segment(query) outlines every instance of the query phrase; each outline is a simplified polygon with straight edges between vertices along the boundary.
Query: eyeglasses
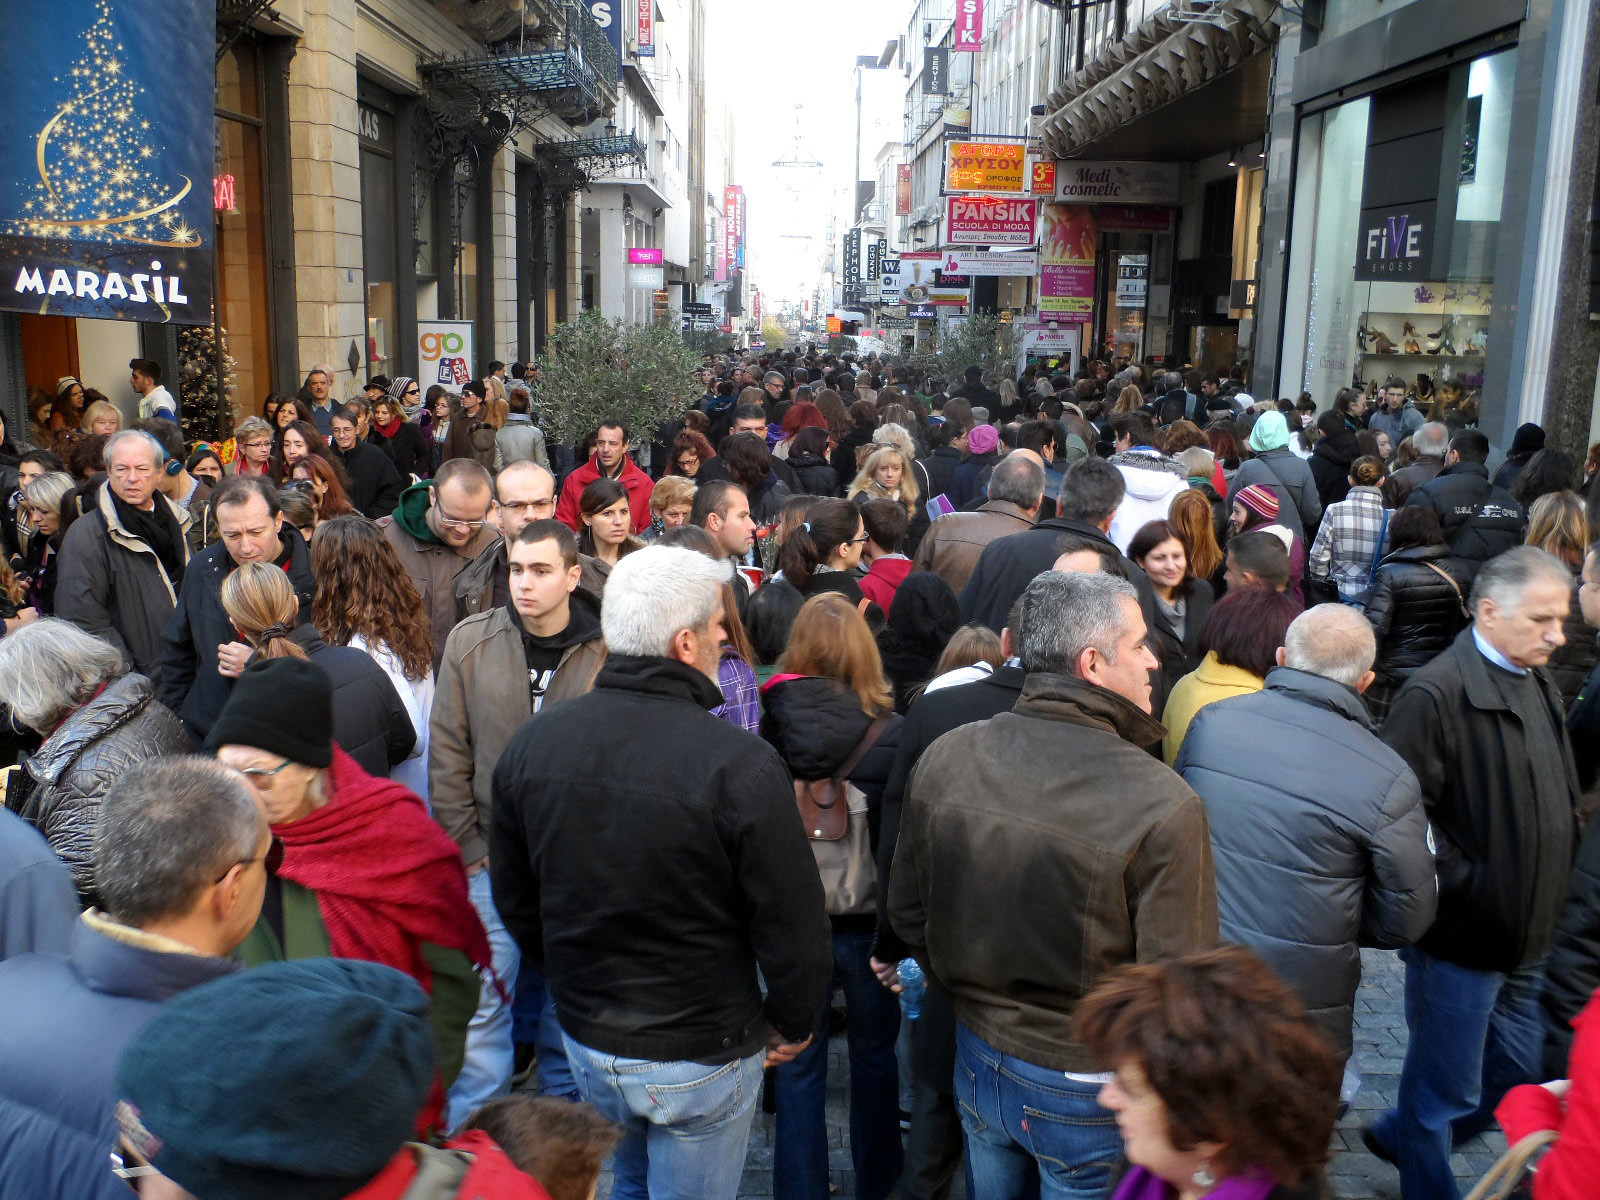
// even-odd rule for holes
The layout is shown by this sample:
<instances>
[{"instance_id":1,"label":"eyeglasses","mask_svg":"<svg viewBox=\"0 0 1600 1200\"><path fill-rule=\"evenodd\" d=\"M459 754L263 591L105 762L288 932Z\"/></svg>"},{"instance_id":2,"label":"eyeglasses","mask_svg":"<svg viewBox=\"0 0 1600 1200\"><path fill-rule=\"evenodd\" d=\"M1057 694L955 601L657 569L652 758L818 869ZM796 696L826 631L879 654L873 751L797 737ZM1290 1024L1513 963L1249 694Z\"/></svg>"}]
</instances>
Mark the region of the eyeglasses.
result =
<instances>
[{"instance_id":1,"label":"eyeglasses","mask_svg":"<svg viewBox=\"0 0 1600 1200\"><path fill-rule=\"evenodd\" d=\"M314 489L310 480L296 479L295 480L285 481L281 486L284 490L288 490L310 494L314 493Z\"/></svg>"},{"instance_id":2,"label":"eyeglasses","mask_svg":"<svg viewBox=\"0 0 1600 1200\"><path fill-rule=\"evenodd\" d=\"M403 394L407 396L419 395L419 389L414 386L413 387L406 389Z\"/></svg>"},{"instance_id":3,"label":"eyeglasses","mask_svg":"<svg viewBox=\"0 0 1600 1200\"><path fill-rule=\"evenodd\" d=\"M291 764L291 760L286 759L274 768L254 767L243 768L239 771L254 783L261 781L272 779Z\"/></svg>"},{"instance_id":4,"label":"eyeglasses","mask_svg":"<svg viewBox=\"0 0 1600 1200\"><path fill-rule=\"evenodd\" d=\"M126 1183L131 1190L137 1193L140 1189L135 1180L161 1174L157 1168L149 1164L128 1165L122 1154L116 1150L109 1153L109 1161L112 1174Z\"/></svg>"},{"instance_id":5,"label":"eyeglasses","mask_svg":"<svg viewBox=\"0 0 1600 1200\"><path fill-rule=\"evenodd\" d=\"M435 497L433 508L438 516L439 523L443 526L454 529L475 531L481 529L487 522L487 513L485 519L469 520L456 519L447 516Z\"/></svg>"},{"instance_id":6,"label":"eyeglasses","mask_svg":"<svg viewBox=\"0 0 1600 1200\"><path fill-rule=\"evenodd\" d=\"M270 875L275 875L281 867L285 856L285 845L278 837L272 836L268 849L262 858L266 872ZM234 866L246 866L257 861L256 855L239 860L214 881L214 885L221 883Z\"/></svg>"},{"instance_id":7,"label":"eyeglasses","mask_svg":"<svg viewBox=\"0 0 1600 1200\"><path fill-rule=\"evenodd\" d=\"M555 502L553 498L524 501L498 501L500 507L514 514L519 514L525 512L536 512L553 509Z\"/></svg>"}]
</instances>

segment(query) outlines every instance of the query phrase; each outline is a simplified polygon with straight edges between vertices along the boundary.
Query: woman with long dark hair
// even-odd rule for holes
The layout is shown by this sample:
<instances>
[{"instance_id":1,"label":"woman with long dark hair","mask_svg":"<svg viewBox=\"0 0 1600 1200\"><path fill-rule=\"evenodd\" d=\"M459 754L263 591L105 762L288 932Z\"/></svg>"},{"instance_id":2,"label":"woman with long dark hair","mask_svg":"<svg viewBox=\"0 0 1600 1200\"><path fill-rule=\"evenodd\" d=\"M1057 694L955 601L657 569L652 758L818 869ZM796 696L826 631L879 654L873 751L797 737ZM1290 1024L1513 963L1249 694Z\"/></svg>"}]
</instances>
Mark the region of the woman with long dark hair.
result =
<instances>
[{"instance_id":1,"label":"woman with long dark hair","mask_svg":"<svg viewBox=\"0 0 1600 1200\"><path fill-rule=\"evenodd\" d=\"M631 534L631 509L627 489L616 479L602 478L593 481L584 488L579 498L580 519L583 527L579 532L578 541L583 571L579 584L598 596L602 595L610 572L621 558L645 545Z\"/></svg>"},{"instance_id":2,"label":"woman with long dark hair","mask_svg":"<svg viewBox=\"0 0 1600 1200\"><path fill-rule=\"evenodd\" d=\"M804 521L785 539L780 552L779 563L784 579L806 597L832 591L842 594L854 605L867 605L867 612L877 614L868 621L880 629L884 621L882 610L867 600L853 573L859 564L866 539L860 510L848 500L819 498L813 502Z\"/></svg>"},{"instance_id":3,"label":"woman with long dark hair","mask_svg":"<svg viewBox=\"0 0 1600 1200\"><path fill-rule=\"evenodd\" d=\"M1215 599L1209 581L1196 575L1181 534L1170 520L1149 521L1137 531L1129 543L1128 556L1148 575L1156 600L1156 620L1150 631L1150 647L1160 664L1160 679L1154 695L1164 700L1178 680L1200 665L1200 636Z\"/></svg>"},{"instance_id":4,"label":"woman with long dark hair","mask_svg":"<svg viewBox=\"0 0 1600 1200\"><path fill-rule=\"evenodd\" d=\"M292 469L301 460L312 455L318 456L333 467L342 485L348 489L348 477L327 442L311 422L296 420L280 430L279 451L273 463L277 478L292 478Z\"/></svg>"},{"instance_id":5,"label":"woman with long dark hair","mask_svg":"<svg viewBox=\"0 0 1600 1200\"><path fill-rule=\"evenodd\" d=\"M295 462L291 470L292 479L309 485L318 527L328 520L338 517L357 514L331 462L320 455L311 454Z\"/></svg>"},{"instance_id":6,"label":"woman with long dark hair","mask_svg":"<svg viewBox=\"0 0 1600 1200\"><path fill-rule=\"evenodd\" d=\"M312 544L312 568L316 583L314 623L328 645L352 647L369 655L388 676L412 720L417 742L409 758L392 768L390 776L427 801L429 722L434 693L432 633L430 623L412 618L423 609L422 598L386 538L374 523L349 514L325 521Z\"/></svg>"}]
</instances>

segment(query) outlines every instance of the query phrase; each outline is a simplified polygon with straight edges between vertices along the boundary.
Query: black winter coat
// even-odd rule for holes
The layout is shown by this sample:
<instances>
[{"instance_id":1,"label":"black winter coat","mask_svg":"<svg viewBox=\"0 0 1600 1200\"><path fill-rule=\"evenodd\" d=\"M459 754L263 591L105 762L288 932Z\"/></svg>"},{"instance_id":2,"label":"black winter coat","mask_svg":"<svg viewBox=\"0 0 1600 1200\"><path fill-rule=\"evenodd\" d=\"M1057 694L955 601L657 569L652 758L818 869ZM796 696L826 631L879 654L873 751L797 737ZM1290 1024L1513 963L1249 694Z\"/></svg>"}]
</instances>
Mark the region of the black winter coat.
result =
<instances>
[{"instance_id":1,"label":"black winter coat","mask_svg":"<svg viewBox=\"0 0 1600 1200\"><path fill-rule=\"evenodd\" d=\"M197 746L203 743L231 693L233 680L218 673L218 645L242 640L222 605L220 587L236 565L223 544L216 544L194 558L186 572L175 609L163 633L160 700L181 719ZM315 589L310 563L310 549L300 532L285 521L279 535L290 554L286 573L300 603L298 621L310 622Z\"/></svg>"},{"instance_id":2,"label":"black winter coat","mask_svg":"<svg viewBox=\"0 0 1600 1200\"><path fill-rule=\"evenodd\" d=\"M1573 1037L1572 1020L1586 1007L1600 983L1600 821L1591 821L1582 839L1567 891L1565 904L1546 965L1544 985L1540 1000L1544 1015L1545 1044L1544 1049L1545 1079L1569 1078L1568 1059Z\"/></svg>"},{"instance_id":3,"label":"black winter coat","mask_svg":"<svg viewBox=\"0 0 1600 1200\"><path fill-rule=\"evenodd\" d=\"M130 673L112 681L101 694L75 710L19 768L28 778L7 797L17 813L38 828L67 866L84 904L99 904L93 885L93 840L102 799L107 790L133 766L147 760L168 755L190 753L191 745L178 719L155 699L155 686L143 675Z\"/></svg>"},{"instance_id":4,"label":"black winter coat","mask_svg":"<svg viewBox=\"0 0 1600 1200\"><path fill-rule=\"evenodd\" d=\"M924 488L922 502L925 506L927 500L945 494L953 503L956 471L963 461L960 451L947 445L936 447L914 465L920 469L919 487Z\"/></svg>"},{"instance_id":5,"label":"black winter coat","mask_svg":"<svg viewBox=\"0 0 1600 1200\"><path fill-rule=\"evenodd\" d=\"M563 701L522 726L503 753L494 775L489 862L497 911L529 962L543 969L564 1032L600 1052L661 1061L729 1061L760 1049L770 1024L790 1043L809 1038L824 1007L833 961L822 886L795 802L791 777L778 753L760 739L709 714L724 698L708 677L675 660L612 654L588 694Z\"/></svg>"},{"instance_id":6,"label":"black winter coat","mask_svg":"<svg viewBox=\"0 0 1600 1200\"><path fill-rule=\"evenodd\" d=\"M957 467L954 476L954 492L950 497L959 509L971 505L975 507L986 499L980 481L986 470L992 467L1000 461L1000 454L996 451L987 454L971 455Z\"/></svg>"},{"instance_id":7,"label":"black winter coat","mask_svg":"<svg viewBox=\"0 0 1600 1200\"><path fill-rule=\"evenodd\" d=\"M1597 631L1584 620L1579 600L1579 589L1582 583L1581 570L1575 571L1568 615L1562 624L1566 643L1553 653L1546 667L1561 693L1564 704L1570 708L1580 693L1597 660Z\"/></svg>"},{"instance_id":8,"label":"black winter coat","mask_svg":"<svg viewBox=\"0 0 1600 1200\"><path fill-rule=\"evenodd\" d=\"M380 448L389 457L402 481L402 488L408 484L412 475L421 478L429 475L431 455L428 440L419 425L406 421L401 424L392 437L386 437L375 429L369 434L368 442Z\"/></svg>"},{"instance_id":9,"label":"black winter coat","mask_svg":"<svg viewBox=\"0 0 1600 1200\"><path fill-rule=\"evenodd\" d=\"M858 448L870 444L875 436L872 430L860 430L852 428L839 441L832 455L831 462L842 487L854 480L860 471L856 460Z\"/></svg>"},{"instance_id":10,"label":"black winter coat","mask_svg":"<svg viewBox=\"0 0 1600 1200\"><path fill-rule=\"evenodd\" d=\"M391 768L406 760L415 746L417 735L408 711L388 675L367 652L347 646L329 646L310 624L297 627L291 636L315 664L327 673L333 684L333 735L335 742L371 776L388 779Z\"/></svg>"},{"instance_id":11,"label":"black winter coat","mask_svg":"<svg viewBox=\"0 0 1600 1200\"><path fill-rule=\"evenodd\" d=\"M1401 755L1417 777L1435 838L1439 902L1438 919L1417 945L1432 956L1475 970L1509 972L1536 961L1550 950L1573 860L1576 837L1577 778L1558 692L1542 670L1520 677L1493 665L1478 649L1470 626L1442 654L1414 673L1395 698L1384 726L1383 740Z\"/></svg>"},{"instance_id":12,"label":"black winter coat","mask_svg":"<svg viewBox=\"0 0 1600 1200\"><path fill-rule=\"evenodd\" d=\"M1183 635L1178 634L1159 603L1155 605L1155 622L1149 626L1148 645L1160 664L1154 695L1166 697L1180 678L1196 669L1204 656L1198 651L1200 635L1215 601L1212 585L1204 579L1194 579L1185 602Z\"/></svg>"},{"instance_id":13,"label":"black winter coat","mask_svg":"<svg viewBox=\"0 0 1600 1200\"><path fill-rule=\"evenodd\" d=\"M1316 484L1320 501L1324 510L1329 506L1345 499L1350 489L1349 472L1351 464L1361 453L1355 432L1347 431L1324 436L1315 443L1308 464ZM1308 530L1308 544L1315 532Z\"/></svg>"},{"instance_id":14,"label":"black winter coat","mask_svg":"<svg viewBox=\"0 0 1600 1200\"><path fill-rule=\"evenodd\" d=\"M825 497L837 497L840 489L839 479L833 467L828 460L818 455L790 453L787 461L799 484L801 493Z\"/></svg>"},{"instance_id":15,"label":"black winter coat","mask_svg":"<svg viewBox=\"0 0 1600 1200\"><path fill-rule=\"evenodd\" d=\"M1472 565L1452 556L1447 545L1408 548L1388 554L1381 560L1365 604L1365 612L1374 629L1378 645L1374 670L1381 684L1396 686L1451 645L1468 620L1461 605L1470 588ZM1456 589L1429 566L1430 562L1456 581Z\"/></svg>"},{"instance_id":16,"label":"black winter coat","mask_svg":"<svg viewBox=\"0 0 1600 1200\"><path fill-rule=\"evenodd\" d=\"M1490 483L1485 465L1477 463L1458 462L1444 468L1433 480L1416 488L1407 500L1407 506L1417 505L1431 508L1439 515L1446 539L1454 554L1477 565L1521 543L1526 520L1526 512L1510 493Z\"/></svg>"},{"instance_id":17,"label":"black winter coat","mask_svg":"<svg viewBox=\"0 0 1600 1200\"><path fill-rule=\"evenodd\" d=\"M400 493L408 483L401 475L392 459L380 449L365 442L358 441L348 453L333 446L333 453L340 459L351 479L349 498L353 507L364 516L374 519L392 514L398 504Z\"/></svg>"}]
</instances>

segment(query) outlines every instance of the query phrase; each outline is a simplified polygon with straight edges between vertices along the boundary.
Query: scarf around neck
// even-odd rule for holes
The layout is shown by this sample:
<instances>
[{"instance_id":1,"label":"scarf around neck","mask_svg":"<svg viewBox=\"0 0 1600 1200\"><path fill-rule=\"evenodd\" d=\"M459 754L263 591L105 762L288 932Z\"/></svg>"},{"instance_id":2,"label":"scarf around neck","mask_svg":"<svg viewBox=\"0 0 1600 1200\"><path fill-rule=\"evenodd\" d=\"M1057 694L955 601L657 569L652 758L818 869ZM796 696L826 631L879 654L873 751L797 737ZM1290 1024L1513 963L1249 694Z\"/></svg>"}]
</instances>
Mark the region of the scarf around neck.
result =
<instances>
[{"instance_id":1,"label":"scarf around neck","mask_svg":"<svg viewBox=\"0 0 1600 1200\"><path fill-rule=\"evenodd\" d=\"M165 570L172 587L176 590L182 579L186 562L185 546L181 527L170 506L164 503L160 494L156 494L154 507L149 510L137 508L124 500L109 488L109 483L107 487L119 521L128 533L149 545Z\"/></svg>"}]
</instances>

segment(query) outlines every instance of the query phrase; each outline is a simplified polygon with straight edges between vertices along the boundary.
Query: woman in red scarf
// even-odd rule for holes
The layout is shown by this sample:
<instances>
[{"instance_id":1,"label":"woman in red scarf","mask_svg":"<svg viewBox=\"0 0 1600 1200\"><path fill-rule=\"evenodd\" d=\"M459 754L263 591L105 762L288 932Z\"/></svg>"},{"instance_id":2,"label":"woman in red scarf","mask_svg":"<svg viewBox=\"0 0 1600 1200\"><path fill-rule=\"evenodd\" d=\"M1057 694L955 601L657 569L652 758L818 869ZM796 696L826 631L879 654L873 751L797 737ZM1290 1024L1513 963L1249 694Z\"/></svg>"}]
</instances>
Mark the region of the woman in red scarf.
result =
<instances>
[{"instance_id":1,"label":"woman in red scarf","mask_svg":"<svg viewBox=\"0 0 1600 1200\"><path fill-rule=\"evenodd\" d=\"M492 955L483 926L468 898L466 875L458 848L431 817L420 799L399 784L368 775L332 741L332 687L326 673L306 660L282 658L252 664L238 679L208 741L220 760L240 769L253 784L284 857L271 873L261 918L239 952L247 964L325 956L375 961L412 975L429 994L441 1073L421 1129L436 1123L446 1090L461 1067L468 1023L478 1006L481 988L476 969L488 970Z\"/></svg>"}]
</instances>

